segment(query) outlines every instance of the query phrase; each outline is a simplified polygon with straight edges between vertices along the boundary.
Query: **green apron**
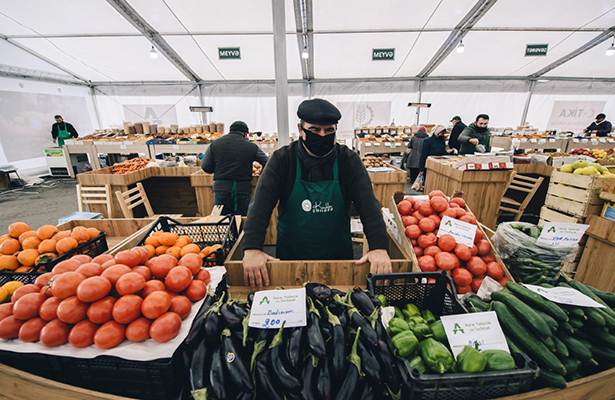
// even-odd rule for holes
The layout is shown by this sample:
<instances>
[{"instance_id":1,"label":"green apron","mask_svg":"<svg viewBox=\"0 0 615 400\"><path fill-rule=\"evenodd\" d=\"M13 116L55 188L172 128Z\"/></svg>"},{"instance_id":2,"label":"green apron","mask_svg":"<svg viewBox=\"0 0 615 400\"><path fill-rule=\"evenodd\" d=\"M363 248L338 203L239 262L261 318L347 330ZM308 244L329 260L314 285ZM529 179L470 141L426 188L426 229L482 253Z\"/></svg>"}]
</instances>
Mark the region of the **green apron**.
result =
<instances>
[{"instance_id":1,"label":"green apron","mask_svg":"<svg viewBox=\"0 0 615 400\"><path fill-rule=\"evenodd\" d=\"M350 216L345 204L339 183L338 160L335 160L333 168L333 179L329 181L311 182L303 181L301 164L297 157L295 180L291 193L284 208L279 215L277 230L278 239L276 257L283 260L299 260L310 259L314 260L353 259L352 241L350 230Z\"/></svg>"},{"instance_id":2,"label":"green apron","mask_svg":"<svg viewBox=\"0 0 615 400\"><path fill-rule=\"evenodd\" d=\"M69 139L73 136L68 132L66 124L65 124L63 129L60 128L60 125L58 125L58 133L57 142L60 147L63 147L65 139Z\"/></svg>"}]
</instances>

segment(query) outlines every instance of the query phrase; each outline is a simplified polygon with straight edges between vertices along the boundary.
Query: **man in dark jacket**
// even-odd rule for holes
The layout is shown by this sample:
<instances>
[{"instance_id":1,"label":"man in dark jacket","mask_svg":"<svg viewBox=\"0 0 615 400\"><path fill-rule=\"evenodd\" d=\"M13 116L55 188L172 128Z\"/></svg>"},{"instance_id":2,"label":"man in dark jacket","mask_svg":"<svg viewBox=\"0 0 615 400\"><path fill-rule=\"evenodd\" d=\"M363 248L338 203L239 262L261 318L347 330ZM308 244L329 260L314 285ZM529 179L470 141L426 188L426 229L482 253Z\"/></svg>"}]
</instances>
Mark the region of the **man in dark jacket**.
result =
<instances>
[{"instance_id":1,"label":"man in dark jacket","mask_svg":"<svg viewBox=\"0 0 615 400\"><path fill-rule=\"evenodd\" d=\"M336 144L337 123L341 117L339 110L331 103L322 99L311 99L301 103L297 112L300 121L298 125L300 139L275 151L260 177L244 228L243 258L244 280L251 286L270 286L266 263L274 258L262 251L266 231L273 208L278 204L278 239L276 255L279 259L314 259L325 260L354 258L350 230L350 210L353 203L358 212L369 244L369 251L355 263L360 264L369 262L372 273L391 273L391 263L387 252L388 240L386 229L381 212L381 205L375 197L369 176L358 155L343 145Z\"/></svg>"},{"instance_id":2,"label":"man in dark jacket","mask_svg":"<svg viewBox=\"0 0 615 400\"><path fill-rule=\"evenodd\" d=\"M414 135L411 139L408 145L408 149L409 153L406 163L406 168L410 173L410 181L414 182L418 175L421 170L420 162L421 158L423 143L428 137L427 133L424 127L420 126Z\"/></svg>"},{"instance_id":3,"label":"man in dark jacket","mask_svg":"<svg viewBox=\"0 0 615 400\"><path fill-rule=\"evenodd\" d=\"M594 134L599 137L603 137L607 136L611 133L612 129L612 124L606 120L606 115L603 113L599 113L596 117L594 122L583 131L589 135Z\"/></svg>"},{"instance_id":4,"label":"man in dark jacket","mask_svg":"<svg viewBox=\"0 0 615 400\"><path fill-rule=\"evenodd\" d=\"M255 144L249 141L246 137L249 131L248 127L243 121L236 121L230 126L229 133L211 143L207 150L201 167L205 172L214 174L214 188L215 204L223 206L223 214L246 215L250 200L252 172L252 167L254 160L264 166L268 159L265 153Z\"/></svg>"},{"instance_id":5,"label":"man in dark jacket","mask_svg":"<svg viewBox=\"0 0 615 400\"><path fill-rule=\"evenodd\" d=\"M479 114L476 118L475 122L470 124L463 130L458 139L460 143L460 154L473 154L476 152L488 152L491 150L490 139L490 132L488 126L489 120L489 116L485 114Z\"/></svg>"},{"instance_id":6,"label":"man in dark jacket","mask_svg":"<svg viewBox=\"0 0 615 400\"><path fill-rule=\"evenodd\" d=\"M422 171L426 171L425 170L426 161L429 156L442 156L447 154L446 147L446 139L445 141L446 128L442 125L436 125L432 131L432 135L423 142L420 160L420 167Z\"/></svg>"},{"instance_id":7,"label":"man in dark jacket","mask_svg":"<svg viewBox=\"0 0 615 400\"><path fill-rule=\"evenodd\" d=\"M451 131L448 144L451 149L456 149L459 154L460 148L460 144L458 140L461 133L466 127L466 126L462 121L460 116L454 116L450 122L454 125Z\"/></svg>"},{"instance_id":8,"label":"man in dark jacket","mask_svg":"<svg viewBox=\"0 0 615 400\"><path fill-rule=\"evenodd\" d=\"M58 146L63 147L65 140L71 138L76 138L79 136L77 132L74 127L70 123L64 122L62 116L56 114L54 118L56 122L52 126L51 132L54 144L57 142Z\"/></svg>"}]
</instances>

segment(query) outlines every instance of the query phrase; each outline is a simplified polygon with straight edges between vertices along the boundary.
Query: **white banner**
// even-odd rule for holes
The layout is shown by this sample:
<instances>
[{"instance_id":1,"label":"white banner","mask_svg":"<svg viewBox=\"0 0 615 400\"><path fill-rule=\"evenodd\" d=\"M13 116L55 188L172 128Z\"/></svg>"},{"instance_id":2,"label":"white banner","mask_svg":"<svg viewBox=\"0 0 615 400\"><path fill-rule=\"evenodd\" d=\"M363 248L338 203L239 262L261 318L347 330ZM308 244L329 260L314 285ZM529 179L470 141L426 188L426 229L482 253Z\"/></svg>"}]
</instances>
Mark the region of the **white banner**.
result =
<instances>
[{"instance_id":1,"label":"white banner","mask_svg":"<svg viewBox=\"0 0 615 400\"><path fill-rule=\"evenodd\" d=\"M136 122L146 121L156 125L168 126L172 124L177 124L177 117L176 106L172 104L125 104L123 107L125 121Z\"/></svg>"},{"instance_id":2,"label":"white banner","mask_svg":"<svg viewBox=\"0 0 615 400\"><path fill-rule=\"evenodd\" d=\"M603 111L606 103L605 101L554 101L552 112L547 125L547 129L572 131L579 132L589 126L597 114Z\"/></svg>"},{"instance_id":3,"label":"white banner","mask_svg":"<svg viewBox=\"0 0 615 400\"><path fill-rule=\"evenodd\" d=\"M355 128L366 127L372 127L380 125L387 126L391 123L391 101L372 101L370 102L337 102L336 105L339 109L342 116L338 128L338 132L352 132Z\"/></svg>"}]
</instances>

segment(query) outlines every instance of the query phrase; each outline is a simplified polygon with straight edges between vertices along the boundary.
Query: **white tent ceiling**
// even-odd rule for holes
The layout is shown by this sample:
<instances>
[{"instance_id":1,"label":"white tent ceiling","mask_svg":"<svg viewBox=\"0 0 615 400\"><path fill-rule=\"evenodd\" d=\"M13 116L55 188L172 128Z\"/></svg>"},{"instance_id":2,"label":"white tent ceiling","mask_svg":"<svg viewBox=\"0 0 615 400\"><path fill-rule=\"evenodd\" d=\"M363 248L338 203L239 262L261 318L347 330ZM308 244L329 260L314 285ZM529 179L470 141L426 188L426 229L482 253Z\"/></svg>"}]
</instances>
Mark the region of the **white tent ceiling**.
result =
<instances>
[{"instance_id":1,"label":"white tent ceiling","mask_svg":"<svg viewBox=\"0 0 615 400\"><path fill-rule=\"evenodd\" d=\"M285 0L286 58L288 78L294 80L308 79L318 81L374 78L392 80L416 79L427 66L433 66L423 79L464 78L527 78L585 45L602 33L602 42L546 73L545 78L615 78L615 57L605 57L604 52L612 40L602 32L615 29L615 0L401 0ZM67 75L65 71L92 83L187 81L186 71L162 54L156 61L149 57L152 37L158 36L177 54L179 61L202 81L270 81L274 79L274 43L271 0L54 0L0 1L0 36L0 66ZM109 3L126 3L155 31L145 35ZM525 57L525 45L540 43L549 44L548 56L543 57ZM219 47L241 47L241 60L219 60L217 52ZM395 48L395 59L391 61L371 61L373 48ZM303 36L296 34L304 28L310 49L310 60L301 60ZM458 55L453 49L462 38L466 51ZM39 55L65 70L61 70L30 54ZM13 45L25 48L29 54Z\"/></svg>"}]
</instances>

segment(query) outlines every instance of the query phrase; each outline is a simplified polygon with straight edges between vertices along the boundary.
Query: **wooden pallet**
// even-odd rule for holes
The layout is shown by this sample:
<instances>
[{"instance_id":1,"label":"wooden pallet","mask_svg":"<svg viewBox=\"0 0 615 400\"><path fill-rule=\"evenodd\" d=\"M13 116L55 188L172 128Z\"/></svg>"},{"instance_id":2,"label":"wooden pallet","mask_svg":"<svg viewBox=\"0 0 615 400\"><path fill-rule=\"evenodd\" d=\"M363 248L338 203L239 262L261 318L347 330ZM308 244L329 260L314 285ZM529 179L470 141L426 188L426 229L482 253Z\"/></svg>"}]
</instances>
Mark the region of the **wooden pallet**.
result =
<instances>
[{"instance_id":1,"label":"wooden pallet","mask_svg":"<svg viewBox=\"0 0 615 400\"><path fill-rule=\"evenodd\" d=\"M602 207L603 201L600 197L600 192L604 190L615 188L615 178L598 176L588 176L565 173L555 170L552 174L545 202L545 206L553 210L559 211L574 217L585 218L591 215L599 214Z\"/></svg>"}]
</instances>

